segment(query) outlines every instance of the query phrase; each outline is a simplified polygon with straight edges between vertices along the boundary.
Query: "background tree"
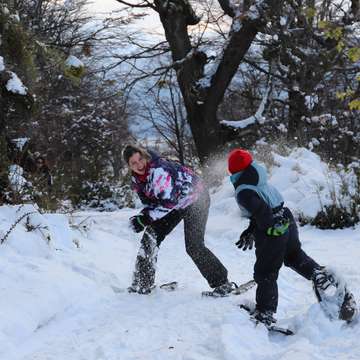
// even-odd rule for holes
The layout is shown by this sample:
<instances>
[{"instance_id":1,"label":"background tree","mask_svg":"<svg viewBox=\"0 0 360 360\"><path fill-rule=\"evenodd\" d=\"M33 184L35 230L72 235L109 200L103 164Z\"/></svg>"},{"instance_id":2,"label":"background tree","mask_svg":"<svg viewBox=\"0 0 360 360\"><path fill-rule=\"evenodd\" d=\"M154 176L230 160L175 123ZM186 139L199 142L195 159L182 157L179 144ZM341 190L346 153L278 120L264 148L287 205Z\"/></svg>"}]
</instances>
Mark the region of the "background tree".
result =
<instances>
[{"instance_id":1,"label":"background tree","mask_svg":"<svg viewBox=\"0 0 360 360\"><path fill-rule=\"evenodd\" d=\"M230 1L203 1L199 2L181 1L118 1L134 10L151 10L157 12L165 33L167 44L132 41L132 45L140 50L126 54L119 63L130 62L134 73L141 68L138 79L143 80L148 76L159 77L163 82L171 68L176 71L178 83L184 102L188 120L200 159L204 163L211 153L215 152L231 139L248 140L248 135L253 133L252 142L261 137L261 133L273 134L273 138L287 134L287 141L298 145L317 146L318 139L311 119L331 113L328 109L339 110L335 115L344 135L345 128L354 121L354 112L357 102L356 61L351 64L350 58L359 52L357 30L358 7L355 2L317 1L295 1L271 2L241 1L236 4ZM235 100L235 93L240 91L242 99L237 98L239 111L232 111L248 121L253 118L252 126L245 128L239 126L236 131L226 123L220 123L224 114L228 120L229 97ZM170 51L172 59L168 64L145 70L140 61L163 55ZM351 86L353 92L343 91L339 94L349 103L349 107L344 107L335 95L339 90ZM347 120L342 121L344 110L348 110ZM330 123L326 125L331 134L334 129ZM353 144L353 139L347 143Z\"/></svg>"},{"instance_id":2,"label":"background tree","mask_svg":"<svg viewBox=\"0 0 360 360\"><path fill-rule=\"evenodd\" d=\"M164 30L166 39L170 48L173 63L169 67L175 68L179 87L183 97L188 119L199 157L202 163L206 162L210 155L218 150L220 146L225 143L217 113L218 108L223 99L225 92L234 76L241 62L259 31L263 28L273 12L279 13L283 3L282 1L269 1L255 2L251 5L246 1L236 5L226 0L218 1L223 13L233 19L228 34L228 38L223 44L222 53L213 62L211 71L206 71L205 67L212 59L205 50L200 48L198 43L193 43L189 31L189 27L199 24L201 20L195 13L191 3L187 0L178 0L162 1L162 0L131 2L117 0L121 3L134 9L143 8L152 9L158 13Z\"/></svg>"},{"instance_id":3,"label":"background tree","mask_svg":"<svg viewBox=\"0 0 360 360\"><path fill-rule=\"evenodd\" d=\"M98 28L89 32L84 25L91 19L83 17L81 7L77 9L71 5L70 11L63 2L42 1L38 2L9 2L10 7L3 7L0 19L1 39L0 52L7 71L0 71L2 81L1 85L2 137L13 143L16 138L27 138L26 158L34 160L39 154L49 161L54 180L52 195L58 200L70 198L75 205L90 199L90 189L95 189L98 193L114 184L122 166L119 160L120 149L128 136L127 127L126 100L114 83L96 71L96 58L89 49L84 53L83 41L91 34L95 34ZM7 86L11 70L15 71L23 81L27 90L26 96L7 91ZM1 160L2 170L15 161L25 171L24 175L26 179L31 178L25 173L34 171L30 168L23 168L23 162L17 160L24 158L24 154L14 156L10 150L10 155ZM92 38L94 49L101 43L115 38L118 34L108 32L106 37ZM27 186L36 188L37 184L28 182ZM114 19L118 32L119 19ZM124 18L124 23L128 24L130 18ZM106 20L107 32L111 28ZM75 2L84 6L85 2ZM59 18L54 18L54 13L58 14ZM80 61L79 57L83 57L84 62ZM107 189L107 196L112 196Z\"/></svg>"},{"instance_id":4,"label":"background tree","mask_svg":"<svg viewBox=\"0 0 360 360\"><path fill-rule=\"evenodd\" d=\"M286 9L287 16L282 15L266 26L263 34L258 36L254 43L254 51L250 51L245 58L246 66L242 65L237 76L239 80L231 86L227 100L221 108L227 119L238 120L255 110L264 99L265 90L270 77L272 86L263 120L252 123L246 130L254 135L249 140L248 133L245 139L239 134L241 141L252 141L249 145L265 134L274 142L287 133L287 142L316 149L330 159L345 162L353 161L358 155L358 125L355 105L358 94L352 90L358 88L357 71L360 56L358 26L349 3L303 1L305 2L289 2ZM339 153L338 148L345 150ZM242 125L235 122L234 126ZM245 133L244 126L241 133Z\"/></svg>"},{"instance_id":5,"label":"background tree","mask_svg":"<svg viewBox=\"0 0 360 360\"><path fill-rule=\"evenodd\" d=\"M186 116L186 112L181 94L176 82L174 73L170 71L167 77L160 80L155 87L147 91L147 95L143 101L143 111L137 112L137 116L149 123L155 132L170 150L168 155L175 155L180 162L190 164L193 160L193 143L189 127Z\"/></svg>"}]
</instances>

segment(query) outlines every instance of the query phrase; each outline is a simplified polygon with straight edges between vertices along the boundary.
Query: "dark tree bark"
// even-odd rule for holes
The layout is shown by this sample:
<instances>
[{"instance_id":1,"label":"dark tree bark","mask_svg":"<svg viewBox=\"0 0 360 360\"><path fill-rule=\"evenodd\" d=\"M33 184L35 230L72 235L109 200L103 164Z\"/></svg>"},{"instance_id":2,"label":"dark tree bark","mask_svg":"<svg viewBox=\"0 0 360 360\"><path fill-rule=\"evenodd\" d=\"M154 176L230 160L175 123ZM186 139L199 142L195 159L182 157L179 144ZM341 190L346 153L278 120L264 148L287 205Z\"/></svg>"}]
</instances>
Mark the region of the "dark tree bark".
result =
<instances>
[{"instance_id":1,"label":"dark tree bark","mask_svg":"<svg viewBox=\"0 0 360 360\"><path fill-rule=\"evenodd\" d=\"M288 93L289 105L289 115L288 132L288 136L289 140L293 140L300 137L301 125L300 127L301 122L301 118L306 115L306 110L305 101L304 97L299 90L295 90L291 88Z\"/></svg>"}]
</instances>

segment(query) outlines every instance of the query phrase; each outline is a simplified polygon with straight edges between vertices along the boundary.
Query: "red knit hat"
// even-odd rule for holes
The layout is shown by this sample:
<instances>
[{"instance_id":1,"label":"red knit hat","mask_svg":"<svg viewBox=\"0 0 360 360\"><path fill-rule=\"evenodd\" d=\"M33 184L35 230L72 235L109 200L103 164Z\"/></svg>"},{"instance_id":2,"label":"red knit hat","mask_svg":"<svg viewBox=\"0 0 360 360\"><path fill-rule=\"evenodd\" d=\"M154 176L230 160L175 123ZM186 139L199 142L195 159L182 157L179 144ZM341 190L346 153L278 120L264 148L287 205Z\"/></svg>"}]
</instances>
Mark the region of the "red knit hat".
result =
<instances>
[{"instance_id":1,"label":"red knit hat","mask_svg":"<svg viewBox=\"0 0 360 360\"><path fill-rule=\"evenodd\" d=\"M253 159L251 155L248 151L241 149L238 148L231 151L228 156L228 169L231 174L233 174L241 171L247 168L251 163Z\"/></svg>"}]
</instances>

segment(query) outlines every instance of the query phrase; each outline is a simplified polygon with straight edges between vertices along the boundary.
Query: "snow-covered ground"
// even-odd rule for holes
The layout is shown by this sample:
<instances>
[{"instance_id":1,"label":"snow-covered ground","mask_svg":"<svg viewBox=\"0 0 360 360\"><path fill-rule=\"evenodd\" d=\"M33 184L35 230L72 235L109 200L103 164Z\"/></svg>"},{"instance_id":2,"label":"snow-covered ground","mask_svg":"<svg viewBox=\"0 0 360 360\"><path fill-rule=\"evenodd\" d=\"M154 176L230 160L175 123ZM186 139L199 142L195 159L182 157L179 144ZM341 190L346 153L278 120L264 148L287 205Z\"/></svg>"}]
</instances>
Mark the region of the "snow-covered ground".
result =
<instances>
[{"instance_id":1,"label":"snow-covered ground","mask_svg":"<svg viewBox=\"0 0 360 360\"><path fill-rule=\"evenodd\" d=\"M287 268L282 268L279 279L280 300L277 316L280 325L288 325L297 331L295 336L270 335L262 326L255 327L237 305L245 300L254 300L254 289L243 295L217 299L201 297L201 291L209 288L185 252L182 225L178 226L164 241L159 252L157 284L175 280L179 282L179 289L171 293L159 289L147 296L129 294L123 291L129 284L140 237L132 233L127 226L128 218L137 210L125 209L111 213L83 212L68 216L58 214L42 215L35 212L29 215L29 222L25 214L35 211L31 205L21 207L0 206L0 239L4 238L7 231L16 219L23 218L0 246L0 359L9 360L189 360L286 359L297 360L360 359L360 323L347 325L340 321L330 321L324 315L316 301L310 283ZM205 241L228 268L230 280L241 283L251 279L255 256L253 251L242 252L233 245L240 233L248 224L240 218L229 181L225 181L223 186L212 195L212 203ZM360 270L358 264L360 256L360 225L353 229L325 231L307 226L299 229L304 249L319 262L335 269L346 279L356 298L360 297ZM296 182L292 182L292 189L282 189L291 204L296 207L296 198L291 202ZM284 186L284 179L277 179L279 169L273 169L273 178L278 186ZM278 162L288 169L292 160L278 158Z\"/></svg>"}]
</instances>

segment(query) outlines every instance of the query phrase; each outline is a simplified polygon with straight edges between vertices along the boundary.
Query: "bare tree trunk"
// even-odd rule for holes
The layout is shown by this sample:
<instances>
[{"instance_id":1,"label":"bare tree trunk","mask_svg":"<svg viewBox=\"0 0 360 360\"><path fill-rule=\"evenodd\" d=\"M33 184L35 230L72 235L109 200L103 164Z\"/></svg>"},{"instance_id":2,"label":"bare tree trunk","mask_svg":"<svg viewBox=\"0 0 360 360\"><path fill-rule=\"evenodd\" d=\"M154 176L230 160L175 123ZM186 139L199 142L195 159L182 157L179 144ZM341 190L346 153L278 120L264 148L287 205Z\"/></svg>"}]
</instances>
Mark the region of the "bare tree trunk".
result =
<instances>
[{"instance_id":1,"label":"bare tree trunk","mask_svg":"<svg viewBox=\"0 0 360 360\"><path fill-rule=\"evenodd\" d=\"M306 110L305 99L299 90L294 90L292 87L289 91L289 115L288 136L289 140L299 140L301 136L301 128L300 130L301 122L301 118L306 115Z\"/></svg>"},{"instance_id":2,"label":"bare tree trunk","mask_svg":"<svg viewBox=\"0 0 360 360\"><path fill-rule=\"evenodd\" d=\"M189 111L188 112L188 119L194 140L194 141L201 163L205 163L209 159L210 155L216 153L219 149L223 142L220 126L215 112L211 113L207 113L206 109L199 106L196 106Z\"/></svg>"}]
</instances>

